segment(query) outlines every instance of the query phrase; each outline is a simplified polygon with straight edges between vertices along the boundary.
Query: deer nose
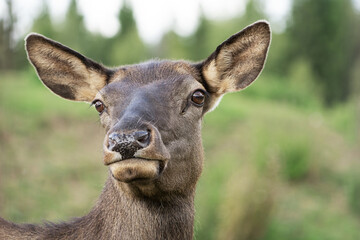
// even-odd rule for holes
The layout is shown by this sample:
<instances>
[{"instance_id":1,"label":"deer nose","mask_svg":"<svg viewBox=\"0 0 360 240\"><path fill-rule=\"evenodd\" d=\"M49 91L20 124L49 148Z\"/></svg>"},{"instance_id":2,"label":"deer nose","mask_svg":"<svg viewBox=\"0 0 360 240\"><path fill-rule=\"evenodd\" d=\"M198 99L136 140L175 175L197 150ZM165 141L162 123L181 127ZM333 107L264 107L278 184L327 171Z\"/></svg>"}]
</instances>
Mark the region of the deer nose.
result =
<instances>
[{"instance_id":1,"label":"deer nose","mask_svg":"<svg viewBox=\"0 0 360 240\"><path fill-rule=\"evenodd\" d=\"M134 157L134 153L135 154L137 150L147 147L150 143L150 131L139 130L131 133L123 133L115 132L111 133L108 137L109 141L108 148L111 151L118 152L122 155L122 160Z\"/></svg>"}]
</instances>

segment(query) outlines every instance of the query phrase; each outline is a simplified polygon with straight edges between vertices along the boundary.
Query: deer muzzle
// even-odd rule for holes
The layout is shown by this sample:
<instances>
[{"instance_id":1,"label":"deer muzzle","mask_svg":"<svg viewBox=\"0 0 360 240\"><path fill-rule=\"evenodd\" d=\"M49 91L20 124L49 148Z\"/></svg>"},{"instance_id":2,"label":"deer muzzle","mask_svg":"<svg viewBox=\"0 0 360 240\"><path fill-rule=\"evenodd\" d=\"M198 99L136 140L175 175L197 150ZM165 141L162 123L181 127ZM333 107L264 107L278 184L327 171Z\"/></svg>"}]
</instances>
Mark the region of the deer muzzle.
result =
<instances>
[{"instance_id":1,"label":"deer muzzle","mask_svg":"<svg viewBox=\"0 0 360 240\"><path fill-rule=\"evenodd\" d=\"M145 130L138 130L122 132L117 132L119 131L109 133L105 139L104 144L104 164L109 167L113 177L117 180L123 182L130 182L136 180L152 180L158 178L166 168L168 160L170 159L170 155L161 138L161 136L157 128L152 125Z\"/></svg>"}]
</instances>

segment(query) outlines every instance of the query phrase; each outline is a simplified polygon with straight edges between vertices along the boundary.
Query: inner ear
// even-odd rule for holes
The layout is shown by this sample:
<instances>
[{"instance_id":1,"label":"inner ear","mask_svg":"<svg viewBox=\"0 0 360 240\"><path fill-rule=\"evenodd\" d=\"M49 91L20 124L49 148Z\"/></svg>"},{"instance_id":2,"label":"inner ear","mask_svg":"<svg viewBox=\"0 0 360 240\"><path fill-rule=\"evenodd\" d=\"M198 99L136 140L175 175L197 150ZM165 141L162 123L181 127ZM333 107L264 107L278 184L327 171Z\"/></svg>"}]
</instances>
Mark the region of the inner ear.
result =
<instances>
[{"instance_id":1,"label":"inner ear","mask_svg":"<svg viewBox=\"0 0 360 240\"><path fill-rule=\"evenodd\" d=\"M26 50L30 61L35 68L41 81L52 91L56 94L69 100L84 101L91 101L100 89L101 89L107 84L108 80L112 74L112 71L71 49L59 43L38 34L29 34L25 40L26 42Z\"/></svg>"},{"instance_id":2,"label":"inner ear","mask_svg":"<svg viewBox=\"0 0 360 240\"><path fill-rule=\"evenodd\" d=\"M271 39L271 33L269 24L265 21L261 21L249 26L240 32L232 36L220 45L219 45L214 53L201 64L200 68L209 91L218 95L243 89L252 83L260 73L264 65Z\"/></svg>"}]
</instances>

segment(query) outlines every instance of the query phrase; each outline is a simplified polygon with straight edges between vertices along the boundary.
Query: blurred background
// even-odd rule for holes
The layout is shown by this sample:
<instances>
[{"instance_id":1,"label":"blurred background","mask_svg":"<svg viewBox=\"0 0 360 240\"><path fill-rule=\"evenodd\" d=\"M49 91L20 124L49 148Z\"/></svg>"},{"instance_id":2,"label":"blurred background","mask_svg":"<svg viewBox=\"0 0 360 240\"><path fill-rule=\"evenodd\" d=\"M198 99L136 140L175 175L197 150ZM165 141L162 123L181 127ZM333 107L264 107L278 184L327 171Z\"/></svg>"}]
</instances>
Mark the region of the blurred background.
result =
<instances>
[{"instance_id":1,"label":"blurred background","mask_svg":"<svg viewBox=\"0 0 360 240\"><path fill-rule=\"evenodd\" d=\"M108 0L104 1L0 0L0 216L15 222L41 222L46 219L55 222L86 214L95 203L107 176L107 170L102 164L101 146L104 133L99 123L96 111L86 104L65 101L49 92L41 83L26 58L23 39L31 31L40 33L63 43L91 58L108 66L134 63L151 58L188 59L196 62L210 55L221 42L256 20L267 19L272 24L273 36L266 66L261 76L252 86L241 92L225 96L217 109L204 117L203 135L206 159L204 171L197 190L196 207L195 239L258 239L267 240L290 239L360 239L360 0L244 0L122 1Z\"/></svg>"}]
</instances>

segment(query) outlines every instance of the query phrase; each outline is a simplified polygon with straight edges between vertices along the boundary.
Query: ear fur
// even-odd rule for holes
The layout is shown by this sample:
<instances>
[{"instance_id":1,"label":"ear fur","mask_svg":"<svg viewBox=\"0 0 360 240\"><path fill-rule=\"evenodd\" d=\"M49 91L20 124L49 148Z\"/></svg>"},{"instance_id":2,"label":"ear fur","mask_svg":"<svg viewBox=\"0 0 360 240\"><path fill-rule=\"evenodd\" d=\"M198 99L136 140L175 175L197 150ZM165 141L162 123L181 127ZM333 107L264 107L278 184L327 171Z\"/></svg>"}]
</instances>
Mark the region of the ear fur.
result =
<instances>
[{"instance_id":1,"label":"ear fur","mask_svg":"<svg viewBox=\"0 0 360 240\"><path fill-rule=\"evenodd\" d=\"M216 51L201 64L202 75L209 92L213 93L219 96L228 92L238 91L245 88L255 80L262 70L265 62L271 39L271 31L268 22L264 21L259 21L247 27L238 33L232 36L217 47Z\"/></svg>"},{"instance_id":2,"label":"ear fur","mask_svg":"<svg viewBox=\"0 0 360 240\"><path fill-rule=\"evenodd\" d=\"M36 33L31 33L25 39L25 45L29 61L30 61L35 68L41 81L52 91L56 94L66 99L78 101L91 101L100 89L101 89L107 84L108 80L112 74L112 71L93 61L87 58L75 51L61 44Z\"/></svg>"}]
</instances>

